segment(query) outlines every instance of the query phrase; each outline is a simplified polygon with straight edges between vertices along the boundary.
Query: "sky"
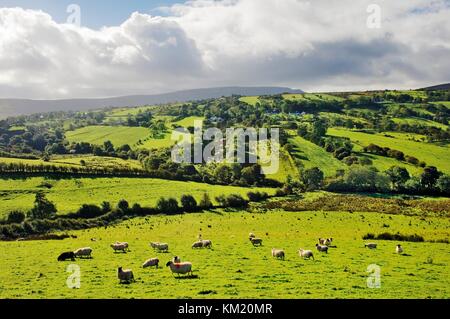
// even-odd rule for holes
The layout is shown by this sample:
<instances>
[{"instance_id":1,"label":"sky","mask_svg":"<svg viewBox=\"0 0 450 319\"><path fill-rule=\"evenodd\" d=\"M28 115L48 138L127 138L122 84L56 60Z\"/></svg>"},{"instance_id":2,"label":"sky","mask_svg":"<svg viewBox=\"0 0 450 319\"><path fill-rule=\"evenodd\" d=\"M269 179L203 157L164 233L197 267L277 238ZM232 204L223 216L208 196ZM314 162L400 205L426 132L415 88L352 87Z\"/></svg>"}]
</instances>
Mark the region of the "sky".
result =
<instances>
[{"instance_id":1,"label":"sky","mask_svg":"<svg viewBox=\"0 0 450 319\"><path fill-rule=\"evenodd\" d=\"M103 97L137 94L153 94L185 89L226 86L284 86L312 92L345 91L379 89L413 89L450 81L450 0L251 0L134 1L78 0L0 0L0 98L22 98L45 99ZM75 11L67 12L69 4L76 4L80 9L79 20Z\"/></svg>"}]
</instances>

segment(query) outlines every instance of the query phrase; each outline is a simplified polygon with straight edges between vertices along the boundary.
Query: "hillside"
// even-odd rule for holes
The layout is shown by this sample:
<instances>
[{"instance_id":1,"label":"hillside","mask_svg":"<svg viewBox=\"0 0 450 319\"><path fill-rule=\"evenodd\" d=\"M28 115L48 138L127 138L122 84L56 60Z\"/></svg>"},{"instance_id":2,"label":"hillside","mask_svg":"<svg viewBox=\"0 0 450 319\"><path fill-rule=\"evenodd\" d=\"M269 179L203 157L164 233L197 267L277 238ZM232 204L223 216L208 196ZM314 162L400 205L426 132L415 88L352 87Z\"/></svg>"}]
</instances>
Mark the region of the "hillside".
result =
<instances>
[{"instance_id":1,"label":"hillside","mask_svg":"<svg viewBox=\"0 0 450 319\"><path fill-rule=\"evenodd\" d=\"M91 111L59 112L13 117L0 121L0 249L6 254L0 261L0 268L8 270L0 273L0 298L330 298L445 298L449 293L450 139L450 90L423 90L317 93L284 92L268 95L266 90L243 96L218 97L157 105L138 104L132 107L97 108ZM195 121L201 122L203 130L210 128L224 143L227 130L234 128L270 128L279 130L279 139L268 146L259 146L269 154L259 153L255 163L201 161L180 163L172 158L174 129L181 129L183 138L192 138ZM65 263L56 261L61 252L74 250L80 247L91 247L93 258L76 259L83 271L81 289L61 289L67 277ZM144 269L141 264L150 257L158 257L162 266L175 255L193 264L194 275L175 279L167 267ZM382 289L367 289L367 267L375 263L383 269ZM123 286L117 279L117 265L133 269L137 281ZM279 147L279 170L268 175L266 160L275 149ZM212 249L192 249L192 243L200 237L213 241ZM118 241L129 242L130 252L114 253L109 245ZM149 242L169 243L169 253L150 250ZM207 152L212 136L195 136L196 142L203 142L200 151ZM327 253L316 250L317 238L333 238L326 246ZM284 261L271 256L271 247L284 248ZM314 259L300 258L299 249L312 250ZM249 240L250 231L263 241L262 246L254 245ZM378 244L375 250L364 246L369 242ZM36 263L17 263L31 257ZM405 253L395 253L400 242ZM44 266L48 275L38 276ZM225 143L221 151L229 151Z\"/></svg>"},{"instance_id":2,"label":"hillside","mask_svg":"<svg viewBox=\"0 0 450 319\"><path fill-rule=\"evenodd\" d=\"M84 111L97 109L107 107L117 107L162 104L182 102L205 99L218 98L222 96L240 95L245 96L250 95L268 95L288 92L293 93L300 93L303 91L282 87L219 87L217 88L210 88L179 91L169 93L152 95L140 95L95 99L77 99L55 100L39 100L17 99L0 99L0 119L10 116L27 115L37 113L57 111Z\"/></svg>"},{"instance_id":3,"label":"hillside","mask_svg":"<svg viewBox=\"0 0 450 319\"><path fill-rule=\"evenodd\" d=\"M420 89L423 90L450 90L450 83L444 83L446 84L441 84L428 87Z\"/></svg>"}]
</instances>

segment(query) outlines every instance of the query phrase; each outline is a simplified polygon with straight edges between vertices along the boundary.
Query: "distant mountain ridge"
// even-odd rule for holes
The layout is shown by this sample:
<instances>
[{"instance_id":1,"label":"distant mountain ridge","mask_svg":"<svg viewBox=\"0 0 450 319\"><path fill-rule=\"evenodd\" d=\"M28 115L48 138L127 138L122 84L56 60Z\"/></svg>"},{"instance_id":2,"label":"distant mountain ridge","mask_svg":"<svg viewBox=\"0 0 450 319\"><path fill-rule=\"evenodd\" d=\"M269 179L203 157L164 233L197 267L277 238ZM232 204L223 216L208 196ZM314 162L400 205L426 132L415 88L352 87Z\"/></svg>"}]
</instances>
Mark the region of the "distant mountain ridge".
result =
<instances>
[{"instance_id":1,"label":"distant mountain ridge","mask_svg":"<svg viewBox=\"0 0 450 319\"><path fill-rule=\"evenodd\" d=\"M446 84L441 84L433 86L427 87L420 89L421 90L450 90L450 83L444 83Z\"/></svg>"},{"instance_id":2,"label":"distant mountain ridge","mask_svg":"<svg viewBox=\"0 0 450 319\"><path fill-rule=\"evenodd\" d=\"M303 93L303 90L294 89L283 87L218 87L214 88L210 88L187 90L161 94L149 95L134 95L117 97L105 98L70 99L52 100L11 99L0 99L0 118L5 117L55 111L83 111L108 107L121 107L160 104L192 101L204 99L217 98L224 96L239 95L245 96L262 95L270 95L284 93Z\"/></svg>"}]
</instances>

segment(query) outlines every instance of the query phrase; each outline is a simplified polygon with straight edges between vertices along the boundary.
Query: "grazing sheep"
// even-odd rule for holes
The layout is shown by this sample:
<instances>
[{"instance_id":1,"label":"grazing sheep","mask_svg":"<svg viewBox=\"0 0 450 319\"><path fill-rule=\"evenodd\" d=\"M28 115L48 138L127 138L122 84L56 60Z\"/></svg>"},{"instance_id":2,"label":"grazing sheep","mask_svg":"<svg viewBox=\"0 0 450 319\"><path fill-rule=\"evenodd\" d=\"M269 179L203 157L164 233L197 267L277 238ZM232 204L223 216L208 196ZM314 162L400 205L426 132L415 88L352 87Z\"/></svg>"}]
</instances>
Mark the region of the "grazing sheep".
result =
<instances>
[{"instance_id":1,"label":"grazing sheep","mask_svg":"<svg viewBox=\"0 0 450 319\"><path fill-rule=\"evenodd\" d=\"M262 244L263 240L260 238L250 238L250 240L254 247L255 246L262 246Z\"/></svg>"},{"instance_id":2,"label":"grazing sheep","mask_svg":"<svg viewBox=\"0 0 450 319\"><path fill-rule=\"evenodd\" d=\"M319 243L320 245L324 245L328 246L331 245L331 244L333 240L333 238L319 238Z\"/></svg>"},{"instance_id":3,"label":"grazing sheep","mask_svg":"<svg viewBox=\"0 0 450 319\"><path fill-rule=\"evenodd\" d=\"M300 257L307 258L312 258L314 260L313 252L310 250L305 250L301 249L297 252L299 252Z\"/></svg>"},{"instance_id":4,"label":"grazing sheep","mask_svg":"<svg viewBox=\"0 0 450 319\"><path fill-rule=\"evenodd\" d=\"M172 260L174 264L175 263L181 263L181 259L177 256L174 256Z\"/></svg>"},{"instance_id":5,"label":"grazing sheep","mask_svg":"<svg viewBox=\"0 0 450 319\"><path fill-rule=\"evenodd\" d=\"M155 268L158 268L159 263L159 259L157 258L152 258L148 260L144 262L145 263L141 266L144 268L151 267L155 266Z\"/></svg>"},{"instance_id":6,"label":"grazing sheep","mask_svg":"<svg viewBox=\"0 0 450 319\"><path fill-rule=\"evenodd\" d=\"M374 249L377 248L377 244L375 243L366 243L365 246L366 247L370 249Z\"/></svg>"},{"instance_id":7,"label":"grazing sheep","mask_svg":"<svg viewBox=\"0 0 450 319\"><path fill-rule=\"evenodd\" d=\"M168 252L169 248L169 245L167 243L151 242L150 245L153 249L158 250L156 251Z\"/></svg>"},{"instance_id":8,"label":"grazing sheep","mask_svg":"<svg viewBox=\"0 0 450 319\"><path fill-rule=\"evenodd\" d=\"M70 260L75 261L75 256L74 252L65 252L63 253L59 256L57 260L60 261L66 261L68 259L72 259Z\"/></svg>"},{"instance_id":9,"label":"grazing sheep","mask_svg":"<svg viewBox=\"0 0 450 319\"><path fill-rule=\"evenodd\" d=\"M192 263L189 262L175 263L173 261L169 261L168 263L167 261L166 267L169 266L172 273L180 275L181 274L188 274L192 275Z\"/></svg>"},{"instance_id":10,"label":"grazing sheep","mask_svg":"<svg viewBox=\"0 0 450 319\"><path fill-rule=\"evenodd\" d=\"M205 248L212 248L212 241L210 240L202 240L202 247Z\"/></svg>"},{"instance_id":11,"label":"grazing sheep","mask_svg":"<svg viewBox=\"0 0 450 319\"><path fill-rule=\"evenodd\" d=\"M316 248L319 252L323 252L328 253L328 246L324 245L322 245L316 244Z\"/></svg>"},{"instance_id":12,"label":"grazing sheep","mask_svg":"<svg viewBox=\"0 0 450 319\"><path fill-rule=\"evenodd\" d=\"M195 248L203 248L203 242L201 241L196 241L198 242L194 242L192 245L193 250Z\"/></svg>"},{"instance_id":13,"label":"grazing sheep","mask_svg":"<svg viewBox=\"0 0 450 319\"><path fill-rule=\"evenodd\" d=\"M396 247L396 253L400 254L403 253L403 249L401 245L399 243Z\"/></svg>"},{"instance_id":14,"label":"grazing sheep","mask_svg":"<svg viewBox=\"0 0 450 319\"><path fill-rule=\"evenodd\" d=\"M276 259L280 259L284 260L285 256L285 254L284 250L280 249L277 249L273 248L272 251L272 256L278 258Z\"/></svg>"},{"instance_id":15,"label":"grazing sheep","mask_svg":"<svg viewBox=\"0 0 450 319\"><path fill-rule=\"evenodd\" d=\"M75 256L79 258L84 258L84 257L88 258L92 258L91 254L93 250L89 247L84 247L86 248L80 248L75 251L74 252Z\"/></svg>"},{"instance_id":16,"label":"grazing sheep","mask_svg":"<svg viewBox=\"0 0 450 319\"><path fill-rule=\"evenodd\" d=\"M110 245L111 247L114 251L114 252L121 251L124 253L126 253L127 248L128 250L128 245L127 245L124 243L115 243Z\"/></svg>"},{"instance_id":17,"label":"grazing sheep","mask_svg":"<svg viewBox=\"0 0 450 319\"><path fill-rule=\"evenodd\" d=\"M249 239L254 238L256 237L254 233L250 232L252 233L249 233Z\"/></svg>"},{"instance_id":18,"label":"grazing sheep","mask_svg":"<svg viewBox=\"0 0 450 319\"><path fill-rule=\"evenodd\" d=\"M127 283L131 283L129 282L135 281L134 276L134 275L131 269L129 269L123 270L122 267L119 267L118 270L118 277L120 281L120 283L126 282Z\"/></svg>"}]
</instances>

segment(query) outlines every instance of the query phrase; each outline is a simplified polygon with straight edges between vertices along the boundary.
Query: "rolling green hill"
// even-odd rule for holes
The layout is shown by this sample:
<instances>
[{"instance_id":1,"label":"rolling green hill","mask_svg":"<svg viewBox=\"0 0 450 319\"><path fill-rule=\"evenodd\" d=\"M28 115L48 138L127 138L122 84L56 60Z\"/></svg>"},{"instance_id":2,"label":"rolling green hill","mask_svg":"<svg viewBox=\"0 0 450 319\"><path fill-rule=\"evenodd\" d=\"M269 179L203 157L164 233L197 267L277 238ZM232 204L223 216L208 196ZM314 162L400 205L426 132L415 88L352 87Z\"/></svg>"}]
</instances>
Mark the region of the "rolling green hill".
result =
<instances>
[{"instance_id":1,"label":"rolling green hill","mask_svg":"<svg viewBox=\"0 0 450 319\"><path fill-rule=\"evenodd\" d=\"M450 146L447 144L443 146L423 142L413 141L411 139L411 134L391 132L386 133L394 137L387 137L382 133L371 134L340 128L331 128L327 131L329 136L348 137L354 143L362 147L373 143L383 147L399 150L405 153L405 155L415 156L420 160L425 161L428 165L432 165L437 167L444 172L450 173L450 163L448 160L450 152Z\"/></svg>"},{"instance_id":2,"label":"rolling green hill","mask_svg":"<svg viewBox=\"0 0 450 319\"><path fill-rule=\"evenodd\" d=\"M330 177L335 176L336 170L341 169L345 169L346 165L341 162L333 157L332 154L328 153L322 148L306 140L301 137L297 136L292 138L289 140L292 145L294 145L294 149L291 152L294 158L298 159L304 166L305 170L306 169L314 167L319 167L324 172L325 176Z\"/></svg>"},{"instance_id":3,"label":"rolling green hill","mask_svg":"<svg viewBox=\"0 0 450 319\"><path fill-rule=\"evenodd\" d=\"M35 177L24 179L0 179L0 216L4 216L12 210L21 210L26 211L32 208L35 195L37 191L44 191L49 199L55 203L60 214L77 211L84 203L100 205L104 201L110 201L112 205L116 205L121 199L126 199L131 205L138 203L145 207L154 207L159 197L173 197L179 200L183 194L191 194L199 200L204 193L208 193L213 201L216 196L236 193L245 197L251 188L228 186L212 185L192 182L172 181L159 179L143 178L88 178L66 179L48 179L41 177ZM275 189L262 188L261 190L274 195Z\"/></svg>"}]
</instances>

